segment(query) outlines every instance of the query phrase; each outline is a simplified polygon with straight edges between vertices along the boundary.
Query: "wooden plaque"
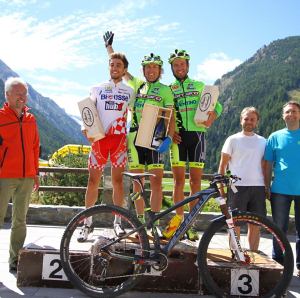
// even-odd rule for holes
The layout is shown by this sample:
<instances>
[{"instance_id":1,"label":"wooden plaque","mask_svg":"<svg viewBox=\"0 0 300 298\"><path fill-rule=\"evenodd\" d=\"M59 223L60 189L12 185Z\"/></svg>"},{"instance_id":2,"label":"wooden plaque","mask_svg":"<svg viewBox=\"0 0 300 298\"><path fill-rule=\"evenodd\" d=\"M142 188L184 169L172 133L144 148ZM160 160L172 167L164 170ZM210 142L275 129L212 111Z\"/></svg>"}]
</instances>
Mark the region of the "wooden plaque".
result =
<instances>
[{"instance_id":1,"label":"wooden plaque","mask_svg":"<svg viewBox=\"0 0 300 298\"><path fill-rule=\"evenodd\" d=\"M199 102L194 118L194 120L197 126L206 126L202 123L208 119L209 113L207 112L213 111L217 102L219 95L219 90L218 86L205 86L202 92L200 101Z\"/></svg>"},{"instance_id":2,"label":"wooden plaque","mask_svg":"<svg viewBox=\"0 0 300 298\"><path fill-rule=\"evenodd\" d=\"M153 150L155 150L159 144L154 145L154 134L155 128L159 121L159 120L163 118L165 122L165 132L164 136L168 135L167 134L172 114L172 109L160 107L149 104L145 104L143 108L141 119L139 124L139 128L137 134L135 145L147 148Z\"/></svg>"},{"instance_id":3,"label":"wooden plaque","mask_svg":"<svg viewBox=\"0 0 300 298\"><path fill-rule=\"evenodd\" d=\"M78 105L83 123L84 126L87 132L87 137L92 138L96 141L105 137L105 133L101 122L99 118L98 112L96 108L95 104L90 97L88 97L78 102Z\"/></svg>"}]
</instances>

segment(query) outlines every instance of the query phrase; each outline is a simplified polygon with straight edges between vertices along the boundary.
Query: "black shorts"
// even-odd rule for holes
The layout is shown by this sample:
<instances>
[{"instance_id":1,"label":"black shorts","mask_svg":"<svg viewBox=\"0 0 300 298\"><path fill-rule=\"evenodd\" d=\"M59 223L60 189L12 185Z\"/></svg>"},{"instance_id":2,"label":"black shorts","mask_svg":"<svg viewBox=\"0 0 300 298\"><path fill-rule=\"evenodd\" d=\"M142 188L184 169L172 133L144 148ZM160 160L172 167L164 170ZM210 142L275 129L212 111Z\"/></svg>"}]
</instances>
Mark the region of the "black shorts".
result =
<instances>
[{"instance_id":1,"label":"black shorts","mask_svg":"<svg viewBox=\"0 0 300 298\"><path fill-rule=\"evenodd\" d=\"M266 203L265 199L266 199L265 186L236 186L238 192L234 193L230 188L229 193L228 200L228 205L233 209L237 208L241 211L245 211L254 212L264 216L266 216Z\"/></svg>"},{"instance_id":2,"label":"black shorts","mask_svg":"<svg viewBox=\"0 0 300 298\"><path fill-rule=\"evenodd\" d=\"M203 168L205 160L206 154L206 145L205 134L204 132L188 131L180 131L181 140L181 144L172 144L171 149L171 163L172 167L181 166L185 166L188 161L190 167L199 168Z\"/></svg>"},{"instance_id":3,"label":"black shorts","mask_svg":"<svg viewBox=\"0 0 300 298\"><path fill-rule=\"evenodd\" d=\"M146 165L147 166L147 170L158 169L164 169L163 155L154 150L150 150L150 149L138 146L135 145L136 132L130 132L128 136L128 159L129 169L132 170L144 170Z\"/></svg>"}]
</instances>

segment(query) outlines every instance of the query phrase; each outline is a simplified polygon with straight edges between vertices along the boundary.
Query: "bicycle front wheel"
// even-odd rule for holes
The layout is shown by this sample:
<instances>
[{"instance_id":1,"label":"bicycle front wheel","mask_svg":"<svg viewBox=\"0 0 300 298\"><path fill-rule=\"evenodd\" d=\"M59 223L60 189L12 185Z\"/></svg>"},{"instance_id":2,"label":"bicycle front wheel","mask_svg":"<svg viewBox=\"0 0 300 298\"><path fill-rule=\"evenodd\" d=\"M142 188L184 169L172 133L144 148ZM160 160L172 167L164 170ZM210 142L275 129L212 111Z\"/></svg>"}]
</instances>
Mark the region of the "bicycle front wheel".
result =
<instances>
[{"instance_id":1,"label":"bicycle front wheel","mask_svg":"<svg viewBox=\"0 0 300 298\"><path fill-rule=\"evenodd\" d=\"M121 217L122 224L127 234L141 226L141 223L131 214L126 210L117 206L101 205L97 205L81 212L73 218L67 226L61 240L60 253L62 265L65 272L71 283L76 287L91 297L115 297L129 290L138 282L138 278L146 269L141 259L148 256L149 252L149 243L145 229L141 228L134 234L121 237L117 237L113 231L113 227L115 216ZM82 240L82 229L87 218L92 218L93 224L87 239Z\"/></svg>"},{"instance_id":2,"label":"bicycle front wheel","mask_svg":"<svg viewBox=\"0 0 300 298\"><path fill-rule=\"evenodd\" d=\"M253 213L241 212L237 212L233 217L234 224L240 234L239 241L243 252L244 260L240 262L230 244L230 237L228 236L227 225L224 218L220 218L212 223L202 236L198 251L198 265L200 269L202 279L208 291L219 297L280 297L285 293L293 274L293 269L294 263L292 249L286 237L277 226L265 217ZM272 240L279 246L282 253L282 261L279 263L272 259ZM259 231L260 235L259 243L252 240L250 248L248 237L248 229L253 228Z\"/></svg>"}]
</instances>

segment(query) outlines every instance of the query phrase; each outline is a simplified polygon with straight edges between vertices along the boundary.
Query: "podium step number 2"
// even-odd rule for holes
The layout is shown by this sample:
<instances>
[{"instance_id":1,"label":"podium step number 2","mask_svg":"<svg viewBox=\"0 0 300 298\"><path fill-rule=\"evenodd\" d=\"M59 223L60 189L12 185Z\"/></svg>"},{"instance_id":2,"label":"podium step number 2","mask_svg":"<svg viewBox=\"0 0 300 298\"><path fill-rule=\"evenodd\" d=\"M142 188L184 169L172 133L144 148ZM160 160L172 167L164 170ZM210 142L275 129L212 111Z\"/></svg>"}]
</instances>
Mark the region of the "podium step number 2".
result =
<instances>
[{"instance_id":1,"label":"podium step number 2","mask_svg":"<svg viewBox=\"0 0 300 298\"><path fill-rule=\"evenodd\" d=\"M68 281L68 279L64 272L64 271L61 264L60 255L58 254L44 254L43 257L42 275L42 279L45 280L55 280Z\"/></svg>"}]
</instances>

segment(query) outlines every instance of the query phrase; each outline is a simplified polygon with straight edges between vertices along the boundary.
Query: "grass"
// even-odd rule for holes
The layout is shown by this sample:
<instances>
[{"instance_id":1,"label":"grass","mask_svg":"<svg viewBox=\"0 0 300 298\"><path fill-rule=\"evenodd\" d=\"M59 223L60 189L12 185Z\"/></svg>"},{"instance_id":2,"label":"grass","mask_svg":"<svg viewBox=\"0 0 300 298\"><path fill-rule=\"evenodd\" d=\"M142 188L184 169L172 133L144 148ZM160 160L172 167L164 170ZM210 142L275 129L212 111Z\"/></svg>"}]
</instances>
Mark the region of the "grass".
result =
<instances>
[{"instance_id":1,"label":"grass","mask_svg":"<svg viewBox=\"0 0 300 298\"><path fill-rule=\"evenodd\" d=\"M173 189L174 182L173 178L163 178L163 190L166 191L172 191ZM201 184L202 189L207 188L209 185L209 181L207 180L203 180L202 179ZM184 191L190 191L189 180L187 179L186 178L185 183Z\"/></svg>"}]
</instances>

